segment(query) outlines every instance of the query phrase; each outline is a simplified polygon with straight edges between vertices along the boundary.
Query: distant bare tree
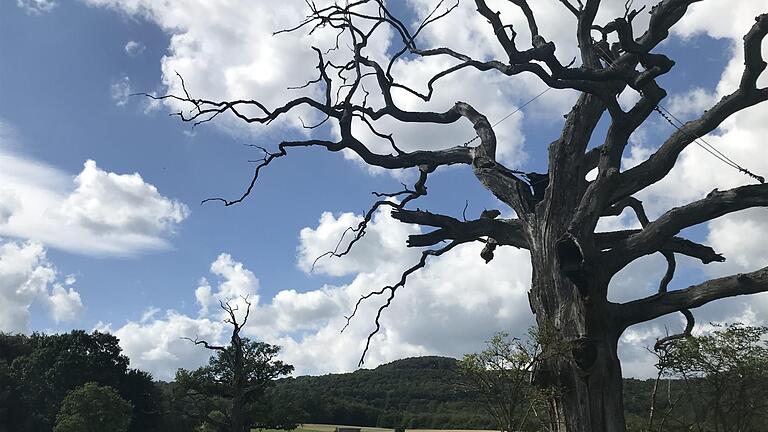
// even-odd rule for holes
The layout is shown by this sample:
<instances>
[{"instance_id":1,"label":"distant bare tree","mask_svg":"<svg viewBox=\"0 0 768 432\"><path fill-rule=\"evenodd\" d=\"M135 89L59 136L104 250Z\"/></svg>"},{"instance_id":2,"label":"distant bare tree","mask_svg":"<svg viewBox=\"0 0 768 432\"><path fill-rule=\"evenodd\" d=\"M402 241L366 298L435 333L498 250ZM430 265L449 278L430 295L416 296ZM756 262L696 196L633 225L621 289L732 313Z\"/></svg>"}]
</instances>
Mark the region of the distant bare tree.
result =
<instances>
[{"instance_id":1,"label":"distant bare tree","mask_svg":"<svg viewBox=\"0 0 768 432\"><path fill-rule=\"evenodd\" d=\"M274 380L293 371L293 366L284 363L276 358L280 348L276 346L254 341L241 337L240 332L246 324L250 314L251 304L247 298L243 298L246 309L240 322L236 316L240 305L233 306L229 300L220 302L220 307L229 315L224 321L232 326L229 346L215 345L204 340L184 338L215 352L208 365L191 372L181 369L177 374L177 381L187 391L203 421L216 426L220 431L228 430L232 432L248 432L254 427L284 428L293 429L296 424L271 424L269 419L256 419L255 415L264 413L252 404L259 402L264 403L262 399L266 389L272 385ZM217 397L229 401L228 408L211 415L211 405L206 403Z\"/></svg>"}]
</instances>

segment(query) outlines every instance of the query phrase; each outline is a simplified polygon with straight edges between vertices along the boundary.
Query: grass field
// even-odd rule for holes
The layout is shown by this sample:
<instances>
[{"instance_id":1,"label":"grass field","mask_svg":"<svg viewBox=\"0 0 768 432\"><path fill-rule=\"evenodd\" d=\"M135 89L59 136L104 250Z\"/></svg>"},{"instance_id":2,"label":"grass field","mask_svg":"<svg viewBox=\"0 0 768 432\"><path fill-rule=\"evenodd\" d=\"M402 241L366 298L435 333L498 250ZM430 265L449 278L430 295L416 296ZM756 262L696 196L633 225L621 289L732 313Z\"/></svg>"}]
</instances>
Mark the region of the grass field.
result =
<instances>
[{"instance_id":1,"label":"grass field","mask_svg":"<svg viewBox=\"0 0 768 432\"><path fill-rule=\"evenodd\" d=\"M334 432L336 427L343 426L345 425L310 424L302 424L293 432ZM491 431L475 430L449 429L407 429L408 431L431 432L489 432ZM392 432L395 430L391 429L370 427L361 427L361 432ZM285 431L269 430L265 430L262 432L283 432ZM350 427L358 427L360 426L347 426Z\"/></svg>"}]
</instances>

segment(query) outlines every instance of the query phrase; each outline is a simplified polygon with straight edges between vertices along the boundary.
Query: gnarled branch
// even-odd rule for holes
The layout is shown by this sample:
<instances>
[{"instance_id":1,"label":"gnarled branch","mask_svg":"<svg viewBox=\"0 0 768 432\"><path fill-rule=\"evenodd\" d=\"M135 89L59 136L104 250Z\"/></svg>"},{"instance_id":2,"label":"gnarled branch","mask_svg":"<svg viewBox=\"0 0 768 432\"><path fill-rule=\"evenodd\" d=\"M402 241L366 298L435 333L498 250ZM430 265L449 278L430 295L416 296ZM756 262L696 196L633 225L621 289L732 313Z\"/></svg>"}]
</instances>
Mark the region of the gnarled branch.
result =
<instances>
[{"instance_id":1,"label":"gnarled branch","mask_svg":"<svg viewBox=\"0 0 768 432\"><path fill-rule=\"evenodd\" d=\"M712 301L730 297L764 292L768 291L768 266L754 272L729 276L710 280L684 289L657 294L646 298L618 305L618 312L621 317L625 327L631 325L651 320L667 314L687 309L693 309L704 305Z\"/></svg>"}]
</instances>

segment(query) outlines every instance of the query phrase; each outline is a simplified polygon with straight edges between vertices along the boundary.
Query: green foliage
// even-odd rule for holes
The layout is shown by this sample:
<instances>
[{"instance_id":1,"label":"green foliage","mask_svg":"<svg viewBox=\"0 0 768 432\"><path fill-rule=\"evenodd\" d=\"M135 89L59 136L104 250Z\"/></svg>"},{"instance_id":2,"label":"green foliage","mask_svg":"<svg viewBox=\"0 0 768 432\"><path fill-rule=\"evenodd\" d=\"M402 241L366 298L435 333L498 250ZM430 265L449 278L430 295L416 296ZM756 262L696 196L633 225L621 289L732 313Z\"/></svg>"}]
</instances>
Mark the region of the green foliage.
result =
<instances>
[{"instance_id":1,"label":"green foliage","mask_svg":"<svg viewBox=\"0 0 768 432\"><path fill-rule=\"evenodd\" d=\"M668 345L660 355L657 367L663 375L680 379L684 385L684 397L687 403L675 412L680 422L694 426L699 430L734 431L744 432L768 430L768 343L764 340L768 334L768 327L757 327L731 324L719 327L710 334L683 339Z\"/></svg>"},{"instance_id":2,"label":"green foliage","mask_svg":"<svg viewBox=\"0 0 768 432\"><path fill-rule=\"evenodd\" d=\"M106 386L100 386L94 382L90 382L73 390L63 399L53 432L99 432L103 431L120 432L126 432L131 421L132 405L121 397L113 388Z\"/></svg>"},{"instance_id":3,"label":"green foliage","mask_svg":"<svg viewBox=\"0 0 768 432\"><path fill-rule=\"evenodd\" d=\"M304 376L279 380L272 392L276 401L291 401L295 409L303 412L302 422L338 424L378 427L481 429L494 429L494 420L482 410L481 402L474 396L466 392L459 384L456 369L457 359L441 357L418 357L400 360L380 366L373 370L363 369L348 374L331 374L323 376Z\"/></svg>"},{"instance_id":4,"label":"green foliage","mask_svg":"<svg viewBox=\"0 0 768 432\"><path fill-rule=\"evenodd\" d=\"M305 412L301 421L308 423L337 424L393 428L476 429L497 430L495 420L483 407L483 400L457 383L459 378L456 359L441 357L419 357L399 360L370 370L363 369L351 373L320 376L304 376L279 380L273 391L277 400L291 401L295 408ZM685 380L668 377L658 383L657 418L653 432L659 431L659 421L672 407L674 411L664 423L662 430L666 432L690 431L689 424L679 423L690 417L690 400L685 397ZM623 387L628 431L647 432L651 394L656 380L625 379ZM544 430L534 423L530 430Z\"/></svg>"},{"instance_id":5,"label":"green foliage","mask_svg":"<svg viewBox=\"0 0 768 432\"><path fill-rule=\"evenodd\" d=\"M147 372L134 369L129 369L120 378L118 388L121 396L132 403L133 407L133 418L129 430L138 432L151 431L164 431L168 429L161 427L165 413L168 411L163 409L161 401L163 397L160 388L156 386L151 375Z\"/></svg>"},{"instance_id":6,"label":"green foliage","mask_svg":"<svg viewBox=\"0 0 768 432\"><path fill-rule=\"evenodd\" d=\"M536 388L530 383L532 371L541 352L538 344L532 339L523 341L516 338L510 338L508 333L498 332L488 341L484 350L478 353L468 354L458 363L458 370L461 382L467 389L483 401L483 408L495 419L497 428L503 431L512 431L521 430L529 422L534 405L541 402Z\"/></svg>"},{"instance_id":7,"label":"green foliage","mask_svg":"<svg viewBox=\"0 0 768 432\"><path fill-rule=\"evenodd\" d=\"M52 335L36 334L29 336L0 334L0 423L10 431L43 431L52 429L63 400L69 392L89 382L111 387L135 406L130 431L148 431L157 430L161 413L158 409L160 396L149 374L128 368L128 359L122 354L116 337L105 333L95 332L73 331L69 333Z\"/></svg>"},{"instance_id":8,"label":"green foliage","mask_svg":"<svg viewBox=\"0 0 768 432\"><path fill-rule=\"evenodd\" d=\"M234 395L234 349L229 346L211 357L207 365L192 371L181 369L177 370L176 379L177 387L174 393L176 397L176 407L184 412L186 416L198 419L198 423L209 423L209 425L223 427L228 424L229 413ZM254 341L243 338L244 402L249 423L255 428L294 429L297 425L294 413L289 410L289 406L274 404L268 394L269 389L273 387L277 378L290 374L294 367L276 359L281 347Z\"/></svg>"},{"instance_id":9,"label":"green foliage","mask_svg":"<svg viewBox=\"0 0 768 432\"><path fill-rule=\"evenodd\" d=\"M545 360L562 356L569 351L569 346L558 338L556 332L550 329L531 328L526 339L511 338L509 334L504 332L497 333L487 342L484 351L466 355L458 364L458 372L464 387L482 401L483 408L495 419L495 428L504 431L537 430L547 427L549 420L547 416L546 399L557 389L543 389L532 384L534 371ZM546 346L546 350L541 349Z\"/></svg>"}]
</instances>

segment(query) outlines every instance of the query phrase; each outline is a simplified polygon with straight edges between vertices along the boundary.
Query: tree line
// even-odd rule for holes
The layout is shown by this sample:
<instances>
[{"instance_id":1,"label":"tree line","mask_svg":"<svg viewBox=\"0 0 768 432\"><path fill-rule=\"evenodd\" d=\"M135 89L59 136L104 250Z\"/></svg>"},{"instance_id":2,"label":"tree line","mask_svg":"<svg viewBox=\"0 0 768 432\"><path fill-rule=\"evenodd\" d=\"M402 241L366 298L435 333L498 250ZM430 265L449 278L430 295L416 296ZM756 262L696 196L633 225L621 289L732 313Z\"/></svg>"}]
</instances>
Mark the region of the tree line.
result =
<instances>
[{"instance_id":1,"label":"tree line","mask_svg":"<svg viewBox=\"0 0 768 432\"><path fill-rule=\"evenodd\" d=\"M512 431L545 431L553 428L546 405L548 398L531 380L544 353L537 342L543 336L540 331L528 339L516 339L502 333L493 336L483 351L465 356L462 360L434 356L403 359L371 369L361 369L351 373L280 378L293 369L276 359L280 347L243 338L241 344L248 392L242 402L246 428L273 428L292 429L304 422L392 428L477 429ZM66 334L0 335L0 432L52 431L56 432L123 431L215 432L232 430L231 415L233 394L232 345L215 351L208 364L192 371L179 368L174 382L155 382L149 373L131 368L114 335L76 330ZM743 432L768 430L768 328L734 324L715 328L711 333L695 337L689 335L656 347L658 376L653 380L624 379L623 386L628 430L638 432L660 431Z\"/></svg>"},{"instance_id":2,"label":"tree line","mask_svg":"<svg viewBox=\"0 0 768 432\"><path fill-rule=\"evenodd\" d=\"M211 357L209 364L192 371L179 369L174 383L155 382L149 373L129 367L129 360L121 351L118 338L108 333L75 330L64 334L48 334L16 335L0 333L0 432L104 432L161 432L218 431L231 430L227 421L231 408L231 389L225 382L232 369L228 366L230 347ZM258 386L248 396L243 404L249 426L295 428L283 408L270 404L269 390L275 378L290 371L291 367L273 359L280 347L242 338L250 384ZM272 374L258 380L255 376L264 373Z\"/></svg>"}]
</instances>

